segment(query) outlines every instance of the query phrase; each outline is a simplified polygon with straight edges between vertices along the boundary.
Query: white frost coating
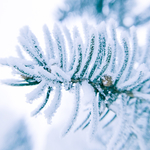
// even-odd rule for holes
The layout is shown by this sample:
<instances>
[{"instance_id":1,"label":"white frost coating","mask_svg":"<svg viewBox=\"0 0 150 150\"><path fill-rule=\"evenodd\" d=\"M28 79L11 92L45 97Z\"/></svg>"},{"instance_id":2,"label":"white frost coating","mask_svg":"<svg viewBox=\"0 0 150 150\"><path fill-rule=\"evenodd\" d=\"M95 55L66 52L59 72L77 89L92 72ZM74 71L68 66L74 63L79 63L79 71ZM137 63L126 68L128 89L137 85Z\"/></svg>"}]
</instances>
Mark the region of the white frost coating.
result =
<instances>
[{"instance_id":1,"label":"white frost coating","mask_svg":"<svg viewBox=\"0 0 150 150\"><path fill-rule=\"evenodd\" d=\"M62 79L69 81L71 80L71 77L58 67L59 66L53 65L55 66L51 66L51 70L53 74L59 73L57 74L61 75L59 76L62 77Z\"/></svg>"},{"instance_id":2,"label":"white frost coating","mask_svg":"<svg viewBox=\"0 0 150 150\"><path fill-rule=\"evenodd\" d=\"M120 70L122 66L124 59L124 50L122 46L118 43L117 44L116 50L117 49L119 49L119 51L117 51L116 62L116 71L115 69L116 73L114 73L114 77L116 78L118 73L119 73Z\"/></svg>"},{"instance_id":3,"label":"white frost coating","mask_svg":"<svg viewBox=\"0 0 150 150\"><path fill-rule=\"evenodd\" d=\"M85 20L82 22L84 34L85 42L85 46L86 48L89 47L89 39L90 41L89 36L89 25L88 24ZM82 53L85 54L85 51ZM84 48L84 50L85 50L85 49Z\"/></svg>"},{"instance_id":4,"label":"white frost coating","mask_svg":"<svg viewBox=\"0 0 150 150\"><path fill-rule=\"evenodd\" d=\"M69 50L68 53L69 53L68 56L70 56L69 61L70 61L69 64L71 61L72 58L73 60L73 41L71 37L71 35L67 27L65 26L64 25L63 29L65 36L65 37L67 41L68 46L67 44Z\"/></svg>"},{"instance_id":5,"label":"white frost coating","mask_svg":"<svg viewBox=\"0 0 150 150\"><path fill-rule=\"evenodd\" d=\"M75 101L74 106L71 117L70 118L62 134L62 136L65 136L70 130L76 120L79 110L80 102L80 87L79 83L76 83L75 88Z\"/></svg>"},{"instance_id":6,"label":"white frost coating","mask_svg":"<svg viewBox=\"0 0 150 150\"><path fill-rule=\"evenodd\" d=\"M78 65L79 55L79 48L78 50L80 44L81 46L82 59L83 61L83 48L84 50L83 46L83 42L78 30L79 29L75 26L73 29L73 47L71 55L72 55L70 58L70 65L71 63L69 70L70 70L69 74L72 75L74 74Z\"/></svg>"},{"instance_id":7,"label":"white frost coating","mask_svg":"<svg viewBox=\"0 0 150 150\"><path fill-rule=\"evenodd\" d=\"M18 40L21 45L24 49L26 51L29 53L30 47L30 46L27 40L24 36L20 35L18 38Z\"/></svg>"},{"instance_id":8,"label":"white frost coating","mask_svg":"<svg viewBox=\"0 0 150 150\"><path fill-rule=\"evenodd\" d=\"M125 81L126 81L130 78L130 74L131 75L133 71L133 67L135 62L135 59L137 51L137 47L138 43L137 45L137 39L136 32L134 27L131 27L130 32L131 32L132 42L131 46L132 48L130 52L129 50L130 55L128 64L127 68Z\"/></svg>"},{"instance_id":9,"label":"white frost coating","mask_svg":"<svg viewBox=\"0 0 150 150\"><path fill-rule=\"evenodd\" d=\"M1 65L5 65L9 66L10 65L7 60L8 59L2 59L1 57L0 62Z\"/></svg>"},{"instance_id":10,"label":"white frost coating","mask_svg":"<svg viewBox=\"0 0 150 150\"><path fill-rule=\"evenodd\" d=\"M34 69L36 69L36 73L37 72L46 79L51 80L57 80L57 78L51 73L43 69L43 67L38 67L38 66Z\"/></svg>"},{"instance_id":11,"label":"white frost coating","mask_svg":"<svg viewBox=\"0 0 150 150\"><path fill-rule=\"evenodd\" d=\"M12 79L8 79L6 80L0 80L1 83L3 84L10 85L22 83L24 82L25 84L25 81L23 80Z\"/></svg>"},{"instance_id":12,"label":"white frost coating","mask_svg":"<svg viewBox=\"0 0 150 150\"><path fill-rule=\"evenodd\" d=\"M134 85L133 88L136 89L134 88L142 86L144 84L141 82L149 81L150 79L150 73L147 73L145 74L144 75L142 78L142 81L141 79L139 83L138 81L138 84ZM141 85L139 86L137 85ZM131 88L132 88L132 87L131 86Z\"/></svg>"},{"instance_id":13,"label":"white frost coating","mask_svg":"<svg viewBox=\"0 0 150 150\"><path fill-rule=\"evenodd\" d=\"M50 96L50 93L52 89L51 87L48 87L48 89L45 97L42 103L33 111L32 110L31 116L34 116L40 113L40 111L44 108L48 101Z\"/></svg>"},{"instance_id":14,"label":"white frost coating","mask_svg":"<svg viewBox=\"0 0 150 150\"><path fill-rule=\"evenodd\" d=\"M77 48L78 48L77 43L78 40L76 38L74 44L75 54L76 52L75 56L75 60L72 70L71 70L67 73L72 76L75 72L78 64L78 61L79 57L77 56L79 56ZM73 58L72 57L72 59L73 59Z\"/></svg>"},{"instance_id":15,"label":"white frost coating","mask_svg":"<svg viewBox=\"0 0 150 150\"><path fill-rule=\"evenodd\" d=\"M118 108L118 112L117 116L118 120L117 124L116 129L110 140L107 145L107 150L120 150L122 147L122 142L120 141L124 140L122 141L126 141L128 137L128 135L130 132L129 126L130 124L129 120L127 120L126 113L126 102L128 99L123 97L125 97L125 94L123 95L122 96L119 102L120 102L120 108Z\"/></svg>"},{"instance_id":16,"label":"white frost coating","mask_svg":"<svg viewBox=\"0 0 150 150\"><path fill-rule=\"evenodd\" d=\"M149 72L148 68L146 67L146 63L145 65L144 63L140 65L140 66L136 69L145 73Z\"/></svg>"},{"instance_id":17,"label":"white frost coating","mask_svg":"<svg viewBox=\"0 0 150 150\"><path fill-rule=\"evenodd\" d=\"M122 121L121 117L124 117L120 115L119 117L121 118L117 120L119 120L119 123L118 121L117 126L114 133L111 138L107 145L107 150L114 150L114 149L116 142L116 141L118 137L119 131L120 133L122 123L120 122Z\"/></svg>"},{"instance_id":18,"label":"white frost coating","mask_svg":"<svg viewBox=\"0 0 150 150\"><path fill-rule=\"evenodd\" d=\"M129 43L129 36L127 32L126 31L122 31L122 34L120 36L121 42L122 40L122 44L124 47L123 39L126 43L127 41L128 49L130 44Z\"/></svg>"},{"instance_id":19,"label":"white frost coating","mask_svg":"<svg viewBox=\"0 0 150 150\"><path fill-rule=\"evenodd\" d=\"M29 33L30 33L28 38L29 38L30 45L31 49L32 52L33 50L35 55L40 61L41 62L42 62L44 66L45 60L45 58L41 47L40 46L38 41L37 40L36 36L30 31Z\"/></svg>"},{"instance_id":20,"label":"white frost coating","mask_svg":"<svg viewBox=\"0 0 150 150\"><path fill-rule=\"evenodd\" d=\"M25 58L22 53L21 48L18 46L16 46L16 50L19 57L19 58L24 59L25 59Z\"/></svg>"},{"instance_id":21,"label":"white frost coating","mask_svg":"<svg viewBox=\"0 0 150 150\"><path fill-rule=\"evenodd\" d=\"M87 64L87 69L86 69L86 72L89 69L89 65L90 65L91 60L89 61L88 65L87 63L90 57L91 57L92 60L92 57L90 56L93 55L94 52L94 49L93 51L92 54L90 53L91 52L91 48L90 48L91 47L91 39L94 38L94 45L92 45L94 47L95 46L95 35L94 34L95 34L95 31L94 28L92 28L91 32L90 32L90 43L88 48L86 54L84 54L84 56L82 57L84 59L82 60L83 63L82 62L81 68L78 74L81 74L81 73L84 70L85 64ZM84 74L85 74L85 71ZM91 54L91 55L90 54Z\"/></svg>"},{"instance_id":22,"label":"white frost coating","mask_svg":"<svg viewBox=\"0 0 150 150\"><path fill-rule=\"evenodd\" d=\"M38 61L35 55L30 47L29 42L27 42L25 38L21 36L17 38L19 39L18 40L21 45L23 48L23 50L27 52L30 56L31 57L32 57L34 61L38 62Z\"/></svg>"},{"instance_id":23,"label":"white frost coating","mask_svg":"<svg viewBox=\"0 0 150 150\"><path fill-rule=\"evenodd\" d=\"M54 37L56 40L59 51L59 59L61 60L62 58L62 62L63 66L62 66L64 71L66 71L67 67L67 55L66 50L64 37L60 29L56 23L54 26L53 33Z\"/></svg>"},{"instance_id":24,"label":"white frost coating","mask_svg":"<svg viewBox=\"0 0 150 150\"><path fill-rule=\"evenodd\" d=\"M32 68L33 68L34 65L36 65L38 64L34 62L29 60L17 58L13 58L24 65L29 66ZM33 67L31 67L31 66L32 66Z\"/></svg>"},{"instance_id":25,"label":"white frost coating","mask_svg":"<svg viewBox=\"0 0 150 150\"><path fill-rule=\"evenodd\" d=\"M150 149L146 146L147 142L146 144L143 137L142 131L137 128L138 127L133 124L132 127L132 132L134 132L136 134L138 141L140 149L141 150L148 150Z\"/></svg>"},{"instance_id":26,"label":"white frost coating","mask_svg":"<svg viewBox=\"0 0 150 150\"><path fill-rule=\"evenodd\" d=\"M106 50L107 52L108 47L114 47L112 46L113 44L113 40L111 38L107 38Z\"/></svg>"},{"instance_id":27,"label":"white frost coating","mask_svg":"<svg viewBox=\"0 0 150 150\"><path fill-rule=\"evenodd\" d=\"M111 47L112 41L111 39L108 39L108 42L106 46L106 55L102 57L104 57L102 63L99 69L96 70L91 79L92 82L101 73L102 70L104 71L103 74L107 69L109 72L111 72L108 70L108 67L110 63L108 64L107 60L108 58L107 57L109 57L110 54L111 53L111 49L110 52L109 52L108 47ZM108 65L105 70L103 70L105 66L108 64ZM109 58L112 59L112 58ZM108 52L109 52L109 53ZM111 60L110 60L111 61Z\"/></svg>"},{"instance_id":28,"label":"white frost coating","mask_svg":"<svg viewBox=\"0 0 150 150\"><path fill-rule=\"evenodd\" d=\"M150 94L145 94L140 92L134 91L133 92L134 97L136 97L147 100L150 100Z\"/></svg>"},{"instance_id":29,"label":"white frost coating","mask_svg":"<svg viewBox=\"0 0 150 150\"><path fill-rule=\"evenodd\" d=\"M77 39L76 38L80 37L79 31L77 26L76 25L73 29L73 40Z\"/></svg>"},{"instance_id":30,"label":"white frost coating","mask_svg":"<svg viewBox=\"0 0 150 150\"><path fill-rule=\"evenodd\" d=\"M88 70L89 70L88 74L86 75L89 76L89 74L93 66L94 65L99 51L98 50L98 35L95 28L93 28L92 33L92 35L93 33L95 37L94 40L94 48L92 57L91 62L91 63Z\"/></svg>"},{"instance_id":31,"label":"white frost coating","mask_svg":"<svg viewBox=\"0 0 150 150\"><path fill-rule=\"evenodd\" d=\"M100 24L100 25L97 26L97 30L99 34L104 34L105 38L106 36L106 24L103 20Z\"/></svg>"},{"instance_id":32,"label":"white frost coating","mask_svg":"<svg viewBox=\"0 0 150 150\"><path fill-rule=\"evenodd\" d=\"M148 71L148 68L144 65L146 64L141 64L137 69L137 71L135 75L127 81L117 86L121 89L124 88L125 88L129 85L130 85L132 86L128 86L130 87L126 89L129 90L133 87L139 84L143 81L149 78L150 74ZM137 84L132 85L132 83L136 82L137 80L141 75L141 80L140 78L139 82L135 83Z\"/></svg>"},{"instance_id":33,"label":"white frost coating","mask_svg":"<svg viewBox=\"0 0 150 150\"><path fill-rule=\"evenodd\" d=\"M37 45L41 53L41 47L40 49L39 44L34 34L30 31L29 27L25 26L26 27L22 28L21 32L19 33L21 33L21 37L18 38L20 39L23 44L24 42L24 45L28 46L28 49L29 47L33 54L34 52L34 55L38 55L36 53L37 53L34 48L35 45ZM38 57L40 56L36 56Z\"/></svg>"},{"instance_id":34,"label":"white frost coating","mask_svg":"<svg viewBox=\"0 0 150 150\"><path fill-rule=\"evenodd\" d=\"M37 76L37 73L36 75L35 70L28 67L25 67L20 60L20 59L13 58L9 58L8 61L7 61L10 66L12 66L18 70L22 73L24 72L26 75L33 76ZM19 62L21 63L18 63Z\"/></svg>"},{"instance_id":35,"label":"white frost coating","mask_svg":"<svg viewBox=\"0 0 150 150\"><path fill-rule=\"evenodd\" d=\"M108 22L111 34L111 36L113 36L111 31L117 28L117 24L115 20L111 18L111 20L110 18Z\"/></svg>"},{"instance_id":36,"label":"white frost coating","mask_svg":"<svg viewBox=\"0 0 150 150\"><path fill-rule=\"evenodd\" d=\"M45 26L44 24L43 29L44 35L46 47L46 55L48 60L52 59L50 58L55 58L53 46L53 41L49 30L46 24Z\"/></svg>"},{"instance_id":37,"label":"white frost coating","mask_svg":"<svg viewBox=\"0 0 150 150\"><path fill-rule=\"evenodd\" d=\"M20 34L22 38L23 36L26 40L29 33L29 27L28 26L24 26L24 27L20 29Z\"/></svg>"},{"instance_id":38,"label":"white frost coating","mask_svg":"<svg viewBox=\"0 0 150 150\"><path fill-rule=\"evenodd\" d=\"M73 46L73 42L71 36L71 35L67 27L65 26L64 25L63 30L65 34L66 40L67 38L68 46L71 50Z\"/></svg>"},{"instance_id":39,"label":"white frost coating","mask_svg":"<svg viewBox=\"0 0 150 150\"><path fill-rule=\"evenodd\" d=\"M43 54L41 47L39 46L39 42L37 40L36 36L30 31L28 27L23 27L25 28L22 28L20 36L18 39L20 43L24 49L24 50L28 52L30 56L36 60L37 62L41 64L41 62L44 66L46 64L44 55Z\"/></svg>"},{"instance_id":40,"label":"white frost coating","mask_svg":"<svg viewBox=\"0 0 150 150\"><path fill-rule=\"evenodd\" d=\"M148 29L147 33L148 33L146 37L146 48L143 49L144 51L142 55L141 61L142 60L141 62L144 63L149 66L148 64L149 62L149 58L150 52L149 54L150 44L150 37L149 32L150 34L150 29L148 26Z\"/></svg>"},{"instance_id":41,"label":"white frost coating","mask_svg":"<svg viewBox=\"0 0 150 150\"><path fill-rule=\"evenodd\" d=\"M29 103L32 103L34 99L36 99L40 97L43 93L43 91L47 88L48 84L46 81L47 80L43 80L38 84L37 88L36 88L31 92L26 95L27 99L28 104Z\"/></svg>"},{"instance_id":42,"label":"white frost coating","mask_svg":"<svg viewBox=\"0 0 150 150\"><path fill-rule=\"evenodd\" d=\"M50 59L48 65L48 66L59 65L59 61L56 59Z\"/></svg>"},{"instance_id":43,"label":"white frost coating","mask_svg":"<svg viewBox=\"0 0 150 150\"><path fill-rule=\"evenodd\" d=\"M77 71L78 73L81 68L83 59L83 45L81 37L77 37L75 40L74 44L75 52L76 52L74 65L73 68L69 73L69 74L73 74L71 75L76 74L77 76Z\"/></svg>"},{"instance_id":44,"label":"white frost coating","mask_svg":"<svg viewBox=\"0 0 150 150\"><path fill-rule=\"evenodd\" d=\"M84 105L92 104L93 96L95 97L94 92L93 94L94 90L93 92L93 88L90 84L89 85L87 81L83 81L82 83L82 87L84 98L82 100Z\"/></svg>"},{"instance_id":45,"label":"white frost coating","mask_svg":"<svg viewBox=\"0 0 150 150\"><path fill-rule=\"evenodd\" d=\"M45 116L47 119L47 123L49 124L53 121L51 121L54 114L55 112L56 114L56 111L60 105L61 101L61 84L57 83L59 84L56 84L55 94L53 99L48 107L44 112Z\"/></svg>"},{"instance_id":46,"label":"white frost coating","mask_svg":"<svg viewBox=\"0 0 150 150\"><path fill-rule=\"evenodd\" d=\"M76 70L78 63L77 55L76 53L75 60L72 70L71 70L68 72L67 72L71 77L73 75ZM77 54L77 51L76 52Z\"/></svg>"},{"instance_id":47,"label":"white frost coating","mask_svg":"<svg viewBox=\"0 0 150 150\"><path fill-rule=\"evenodd\" d=\"M78 50L78 45L81 45L82 50L81 48L82 51L82 55L83 55L83 42L80 34L79 33L78 28L75 26L73 29L73 33L74 47L77 52ZM84 56L82 56L82 57L83 57Z\"/></svg>"},{"instance_id":48,"label":"white frost coating","mask_svg":"<svg viewBox=\"0 0 150 150\"><path fill-rule=\"evenodd\" d=\"M98 122L98 115L99 117L98 112L98 98L94 91L94 88L91 92L93 96L92 97L92 108L91 111L92 109L91 114L90 131L90 140L92 140L93 139L96 132L97 132Z\"/></svg>"},{"instance_id":49,"label":"white frost coating","mask_svg":"<svg viewBox=\"0 0 150 150\"><path fill-rule=\"evenodd\" d=\"M121 36L122 37L121 40L122 44L121 42L122 46L123 50L124 48L123 55L124 55L123 58L123 64L121 64L121 67L117 74L115 83L113 84L117 85L118 83L122 83L124 80L123 81L124 77L124 73L127 67L129 61L129 57L130 53L129 55L130 47L128 37L126 32L124 31ZM121 77L122 75L122 79Z\"/></svg>"},{"instance_id":50,"label":"white frost coating","mask_svg":"<svg viewBox=\"0 0 150 150\"><path fill-rule=\"evenodd\" d=\"M138 80L139 76L140 76L140 72L138 71L134 76L127 81L123 83L117 85L118 88L123 89L130 85L131 85Z\"/></svg>"},{"instance_id":51,"label":"white frost coating","mask_svg":"<svg viewBox=\"0 0 150 150\"><path fill-rule=\"evenodd\" d=\"M33 66L38 64L34 62L33 61L20 58L10 57L9 58L3 59L0 59L1 60L3 61L4 59L4 62L8 61L7 62L8 65L8 62L10 66L12 62L12 65L17 63L18 65L18 62L24 65L28 66L30 66L28 65ZM7 65L5 64L3 64L5 65Z\"/></svg>"}]
</instances>

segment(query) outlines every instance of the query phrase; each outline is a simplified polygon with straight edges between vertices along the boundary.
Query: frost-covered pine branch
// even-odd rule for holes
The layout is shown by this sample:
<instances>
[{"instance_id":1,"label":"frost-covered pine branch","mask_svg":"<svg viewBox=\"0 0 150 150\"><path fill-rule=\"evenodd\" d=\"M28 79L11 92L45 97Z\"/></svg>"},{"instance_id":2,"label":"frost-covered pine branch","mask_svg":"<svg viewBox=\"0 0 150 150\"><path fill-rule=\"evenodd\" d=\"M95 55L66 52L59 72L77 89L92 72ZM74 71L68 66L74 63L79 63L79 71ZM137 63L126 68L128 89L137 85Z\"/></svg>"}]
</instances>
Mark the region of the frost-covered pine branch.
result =
<instances>
[{"instance_id":1,"label":"frost-covered pine branch","mask_svg":"<svg viewBox=\"0 0 150 150\"><path fill-rule=\"evenodd\" d=\"M61 105L62 87L64 86L66 90L70 90L75 87L75 100L73 110L67 125L63 133L64 136L71 130L79 115L80 106L82 101L80 94L80 88L88 88L88 94L92 93L92 97L91 100L84 100L88 107L86 117L75 130L84 129L90 127L90 135L92 140L100 129L106 131L112 127L117 129L113 130L105 141L101 142L106 149L127 149L133 146L133 149L148 149L150 141L150 92L149 84L150 84L149 58L149 43L147 44L148 48L143 48L141 53L143 54L140 61L137 51L139 51L136 33L136 28L131 28L131 37L125 32L121 32L121 42L117 41L116 28L113 21L110 25L110 36L106 29L107 24L103 22L91 28L85 21L83 24L85 36L85 40L82 39L80 33L76 26L73 30L73 37L67 27L62 28L57 25L54 26L53 35L45 24L44 30L46 49L46 54L44 55L36 37L27 26L22 28L19 40L22 49L18 45L17 50L19 58L0 59L0 63L11 67L16 70L16 74L20 74L20 80L4 80L3 83L13 86L37 86L31 93L27 94L28 102L32 103L32 101L38 98L46 91L46 97L39 107L31 114L36 116L39 112L44 110L46 105L45 116L50 123L57 110ZM50 96L50 92L54 89L54 97L48 107L46 106ZM32 60L29 60L23 55L22 50L28 53ZM113 113L113 117L108 117L111 111ZM135 69L134 67L135 63L139 66ZM144 121L141 125L140 119L144 119ZM69 49L69 56L67 53L67 46ZM110 118L104 123L105 118Z\"/></svg>"}]
</instances>

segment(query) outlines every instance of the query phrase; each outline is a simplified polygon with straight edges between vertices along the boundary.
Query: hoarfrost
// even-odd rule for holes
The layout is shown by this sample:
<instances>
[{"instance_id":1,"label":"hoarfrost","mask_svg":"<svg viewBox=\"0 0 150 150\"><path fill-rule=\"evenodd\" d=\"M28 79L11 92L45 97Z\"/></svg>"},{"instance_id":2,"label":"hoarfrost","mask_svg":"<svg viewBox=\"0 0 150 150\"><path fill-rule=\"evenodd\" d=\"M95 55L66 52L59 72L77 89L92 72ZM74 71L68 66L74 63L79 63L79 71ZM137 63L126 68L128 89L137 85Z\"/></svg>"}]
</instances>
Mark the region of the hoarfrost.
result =
<instances>
[{"instance_id":1,"label":"hoarfrost","mask_svg":"<svg viewBox=\"0 0 150 150\"><path fill-rule=\"evenodd\" d=\"M27 102L32 103L34 99L36 99L40 97L41 95L42 93L43 95L43 91L47 88L48 84L46 81L47 80L42 80L37 87L38 88L36 88L31 92L26 95L27 99Z\"/></svg>"},{"instance_id":2,"label":"hoarfrost","mask_svg":"<svg viewBox=\"0 0 150 150\"><path fill-rule=\"evenodd\" d=\"M65 136L70 130L76 120L79 110L80 100L80 86L78 82L75 86L75 101L74 106L71 117L70 118L68 121L68 122L62 134L62 136Z\"/></svg>"},{"instance_id":3,"label":"hoarfrost","mask_svg":"<svg viewBox=\"0 0 150 150\"><path fill-rule=\"evenodd\" d=\"M87 81L83 81L82 83L82 87L84 98L82 98L82 101L84 105L92 104L93 95L95 97L93 89L93 88L90 84L89 85Z\"/></svg>"},{"instance_id":4,"label":"hoarfrost","mask_svg":"<svg viewBox=\"0 0 150 150\"><path fill-rule=\"evenodd\" d=\"M57 83L56 86L55 93L54 97L51 102L47 109L44 111L45 116L47 119L47 121L50 125L53 116L54 114L55 112L56 114L56 111L60 105L61 101L61 84Z\"/></svg>"},{"instance_id":5,"label":"hoarfrost","mask_svg":"<svg viewBox=\"0 0 150 150\"><path fill-rule=\"evenodd\" d=\"M57 74L64 80L70 81L71 79L71 77L58 67L55 65L56 66L51 66L52 73Z\"/></svg>"},{"instance_id":6,"label":"hoarfrost","mask_svg":"<svg viewBox=\"0 0 150 150\"><path fill-rule=\"evenodd\" d=\"M92 107L91 120L90 125L91 123L90 128L90 140L93 140L95 134L97 130L98 124L98 102L96 93L94 92L94 88L93 90L92 94L93 92L93 96L92 101L93 99L92 103Z\"/></svg>"}]
</instances>

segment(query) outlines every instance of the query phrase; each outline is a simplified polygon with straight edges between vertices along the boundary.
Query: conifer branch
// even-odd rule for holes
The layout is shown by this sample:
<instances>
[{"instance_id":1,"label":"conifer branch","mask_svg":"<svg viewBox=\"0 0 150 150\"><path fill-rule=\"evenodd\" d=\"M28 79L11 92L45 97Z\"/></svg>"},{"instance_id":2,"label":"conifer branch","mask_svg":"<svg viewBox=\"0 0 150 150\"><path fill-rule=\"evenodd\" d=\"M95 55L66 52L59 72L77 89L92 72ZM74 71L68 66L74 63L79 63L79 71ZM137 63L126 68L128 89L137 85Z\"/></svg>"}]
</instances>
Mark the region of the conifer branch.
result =
<instances>
[{"instance_id":1,"label":"conifer branch","mask_svg":"<svg viewBox=\"0 0 150 150\"><path fill-rule=\"evenodd\" d=\"M91 100L85 100L89 105L87 116L85 118L75 130L84 129L90 127L91 135L94 136L99 126L99 122L103 122L110 112L114 112L114 116L108 119L102 127L102 131L110 127L119 118L120 123L118 126L118 130L109 138L110 142L107 144L108 149L122 149L124 145L129 146L127 141L134 140L137 138L140 140L142 135L139 133L139 129L137 124L138 120L144 113L148 114L146 118L146 129L150 126L149 118L150 106L149 108L150 92L149 88L150 80L150 75L147 56L148 50L143 48L144 57L143 57L138 61L136 55L138 47L136 33L136 29L132 35L132 54L130 47L130 42L127 41L128 37L124 37L125 33L123 31L122 45L123 51L121 51L121 46L117 40L116 33L114 26L112 28L112 36L107 35L104 23L95 27L95 30L84 22L85 43L84 43L76 26L73 30L73 39L69 31L65 26L62 31L56 24L52 35L47 26L44 26L44 30L46 45L46 54L45 56L34 34L30 31L28 27L24 27L21 31L19 42L23 50L28 53L32 60L30 61L23 56L20 47L17 48L19 58L0 59L0 63L13 68L20 76L20 80L4 80L3 83L13 86L28 86L39 85L31 92L27 96L30 102L38 98L43 94L46 89L47 92L46 97L41 105L32 114L36 115L44 110L50 97L50 92L54 87L54 98L47 109L44 111L49 123L51 123L52 118L61 104L62 88L64 86L66 90L70 90L75 87L75 98L74 109L70 121L66 126L66 130L62 133L65 135L72 129L78 117L80 117L78 114L82 99L80 99L80 89L85 84L81 84L85 81L89 85L87 94L93 93ZM69 47L70 58L68 62L67 47ZM138 68L134 69L134 64L138 62L139 63ZM142 148L145 141L141 140L140 147ZM58 60L55 52L56 52L58 49ZM144 134L150 137L145 131ZM123 57L119 56L122 52ZM56 51L54 45L57 45ZM129 127L129 131L125 129ZM135 131L131 129L135 127ZM121 60L118 63L117 60ZM53 35L55 40L52 37Z\"/></svg>"}]
</instances>

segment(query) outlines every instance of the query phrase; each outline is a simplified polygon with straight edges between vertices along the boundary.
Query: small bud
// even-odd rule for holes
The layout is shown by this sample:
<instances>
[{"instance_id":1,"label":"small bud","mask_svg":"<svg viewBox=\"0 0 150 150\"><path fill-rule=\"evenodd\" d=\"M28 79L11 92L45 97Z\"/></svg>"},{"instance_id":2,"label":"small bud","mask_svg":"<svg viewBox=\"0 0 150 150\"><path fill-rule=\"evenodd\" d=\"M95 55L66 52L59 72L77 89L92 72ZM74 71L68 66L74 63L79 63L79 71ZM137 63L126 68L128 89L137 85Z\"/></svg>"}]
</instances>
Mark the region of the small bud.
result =
<instances>
[{"instance_id":1,"label":"small bud","mask_svg":"<svg viewBox=\"0 0 150 150\"><path fill-rule=\"evenodd\" d=\"M22 78L26 80L33 79L33 77L25 76L26 75L21 75Z\"/></svg>"},{"instance_id":2,"label":"small bud","mask_svg":"<svg viewBox=\"0 0 150 150\"><path fill-rule=\"evenodd\" d=\"M107 87L111 86L113 84L112 81L112 77L110 76L104 75L103 79L102 80L103 85Z\"/></svg>"}]
</instances>

